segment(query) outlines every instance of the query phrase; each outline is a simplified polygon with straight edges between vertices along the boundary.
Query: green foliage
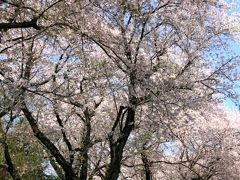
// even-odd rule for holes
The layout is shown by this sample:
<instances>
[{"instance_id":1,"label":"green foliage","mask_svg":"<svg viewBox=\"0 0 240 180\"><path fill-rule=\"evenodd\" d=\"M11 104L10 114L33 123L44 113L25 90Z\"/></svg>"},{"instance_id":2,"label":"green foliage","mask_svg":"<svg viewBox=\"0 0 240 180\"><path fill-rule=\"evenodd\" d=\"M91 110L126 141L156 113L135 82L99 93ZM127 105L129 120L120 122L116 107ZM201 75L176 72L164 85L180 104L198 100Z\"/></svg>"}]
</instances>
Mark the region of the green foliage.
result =
<instances>
[{"instance_id":1,"label":"green foliage","mask_svg":"<svg viewBox=\"0 0 240 180\"><path fill-rule=\"evenodd\" d=\"M42 163L44 160L43 153L43 149L41 145L36 141L34 140L33 139L32 133L28 127L24 122L19 122L9 133L7 137L7 142L9 150L9 151L12 161L20 175L22 179L26 180L39 179L43 179L44 177L44 166L43 168ZM4 154L3 147L1 147L0 150L0 162L1 164L5 164ZM21 129L17 129L16 126L21 126Z\"/></svg>"}]
</instances>

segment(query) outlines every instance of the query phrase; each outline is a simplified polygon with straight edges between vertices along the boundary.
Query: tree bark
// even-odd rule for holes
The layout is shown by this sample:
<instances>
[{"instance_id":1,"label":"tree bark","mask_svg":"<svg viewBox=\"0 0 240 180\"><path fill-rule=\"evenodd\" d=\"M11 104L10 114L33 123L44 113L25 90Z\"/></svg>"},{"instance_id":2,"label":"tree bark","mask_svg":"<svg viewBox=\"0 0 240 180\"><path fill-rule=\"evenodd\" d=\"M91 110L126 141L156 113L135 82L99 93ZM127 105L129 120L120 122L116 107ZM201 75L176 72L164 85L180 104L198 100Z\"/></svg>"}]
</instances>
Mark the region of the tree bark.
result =
<instances>
[{"instance_id":1,"label":"tree bark","mask_svg":"<svg viewBox=\"0 0 240 180\"><path fill-rule=\"evenodd\" d=\"M123 154L123 150L127 141L128 138L134 126L135 112L135 111L133 108L129 107L127 109L127 115L126 119L125 124L117 140L114 140L113 136L115 129L114 127L112 130L112 131L109 136L110 148L110 154L111 160L109 165L104 179L107 180L117 180L120 172L122 156ZM122 115L124 114L123 107L120 107L119 114L118 112L117 118L114 124L118 123L119 122ZM121 121L120 124L122 123Z\"/></svg>"},{"instance_id":2,"label":"tree bark","mask_svg":"<svg viewBox=\"0 0 240 180\"><path fill-rule=\"evenodd\" d=\"M16 29L19 28L33 28L37 30L40 30L41 28L41 27L37 25L37 19L34 19L30 21L18 22L4 23L0 23L0 30Z\"/></svg>"},{"instance_id":3,"label":"tree bark","mask_svg":"<svg viewBox=\"0 0 240 180\"><path fill-rule=\"evenodd\" d=\"M91 114L90 116L89 111L87 107L85 111L84 112L85 122L84 134L82 142L81 153L81 159L82 157L80 172L80 180L87 180L88 164L88 152L90 145L91 141L90 143L91 124L91 121L90 123L91 118Z\"/></svg>"},{"instance_id":4,"label":"tree bark","mask_svg":"<svg viewBox=\"0 0 240 180\"><path fill-rule=\"evenodd\" d=\"M22 110L30 125L34 134L50 152L51 153L62 168L65 173L65 179L68 180L75 180L76 178L76 176L71 165L62 155L54 144L46 137L44 133L41 132L36 121L26 106L27 105L23 103L23 105Z\"/></svg>"}]
</instances>

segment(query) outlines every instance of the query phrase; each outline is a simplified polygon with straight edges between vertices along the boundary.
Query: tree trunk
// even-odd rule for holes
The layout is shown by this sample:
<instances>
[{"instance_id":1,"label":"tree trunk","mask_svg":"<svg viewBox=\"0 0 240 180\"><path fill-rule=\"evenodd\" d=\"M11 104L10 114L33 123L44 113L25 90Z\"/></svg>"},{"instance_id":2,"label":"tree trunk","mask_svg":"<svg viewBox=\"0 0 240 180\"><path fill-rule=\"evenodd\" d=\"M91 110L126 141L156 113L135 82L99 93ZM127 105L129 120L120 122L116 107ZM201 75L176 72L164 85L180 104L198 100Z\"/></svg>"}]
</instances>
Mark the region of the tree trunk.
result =
<instances>
[{"instance_id":1,"label":"tree trunk","mask_svg":"<svg viewBox=\"0 0 240 180\"><path fill-rule=\"evenodd\" d=\"M62 168L65 173L65 179L68 180L75 180L76 178L76 176L71 165L62 155L54 144L46 137L44 133L41 132L36 121L29 110L28 109L24 103L22 109L22 110L30 125L35 136L36 137L41 141L44 146L48 149L51 154L56 160Z\"/></svg>"},{"instance_id":2,"label":"tree trunk","mask_svg":"<svg viewBox=\"0 0 240 180\"><path fill-rule=\"evenodd\" d=\"M90 119L91 121L91 114L90 116L89 111L87 107L85 111L84 112L85 122L84 134L82 142L81 153L81 159L82 157L80 172L80 180L87 180L88 164L88 152L90 145L90 138L91 128L91 124Z\"/></svg>"},{"instance_id":3,"label":"tree trunk","mask_svg":"<svg viewBox=\"0 0 240 180\"><path fill-rule=\"evenodd\" d=\"M120 135L119 136L116 141L113 139L113 135L115 130L116 125L118 122L122 123L120 119L122 118L123 119L122 115L124 115L123 108L125 107L120 107L120 109L116 120L112 129L112 131L110 135L109 136L110 148L110 152L111 160L106 173L105 180L117 180L120 172L122 156L123 154L123 150L127 141L128 138L134 126L135 111L133 108L129 107L127 109L127 115L124 127L121 131Z\"/></svg>"}]
</instances>

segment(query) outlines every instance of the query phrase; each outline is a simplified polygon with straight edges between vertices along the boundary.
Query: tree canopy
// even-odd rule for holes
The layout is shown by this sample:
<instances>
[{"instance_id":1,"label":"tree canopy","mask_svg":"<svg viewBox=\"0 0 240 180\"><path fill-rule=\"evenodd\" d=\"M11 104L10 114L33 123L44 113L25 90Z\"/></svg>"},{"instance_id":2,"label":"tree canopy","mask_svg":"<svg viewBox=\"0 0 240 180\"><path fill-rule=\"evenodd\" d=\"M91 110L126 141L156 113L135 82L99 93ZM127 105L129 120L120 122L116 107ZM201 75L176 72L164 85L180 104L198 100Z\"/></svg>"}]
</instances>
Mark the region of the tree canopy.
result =
<instances>
[{"instance_id":1,"label":"tree canopy","mask_svg":"<svg viewBox=\"0 0 240 180\"><path fill-rule=\"evenodd\" d=\"M240 177L240 168L239 127L232 112L221 106L226 98L239 105L239 55L231 51L231 43L239 41L240 24L238 13L229 13L233 3L217 0L117 0L80 0L1 0L0 5L0 114L1 120L0 126L1 160L0 172L4 178L23 179L41 178L74 180L99 179L107 180L128 179L144 179L148 180L159 179L205 180L210 179L235 179ZM52 175L47 175L46 171L50 171Z\"/></svg>"}]
</instances>

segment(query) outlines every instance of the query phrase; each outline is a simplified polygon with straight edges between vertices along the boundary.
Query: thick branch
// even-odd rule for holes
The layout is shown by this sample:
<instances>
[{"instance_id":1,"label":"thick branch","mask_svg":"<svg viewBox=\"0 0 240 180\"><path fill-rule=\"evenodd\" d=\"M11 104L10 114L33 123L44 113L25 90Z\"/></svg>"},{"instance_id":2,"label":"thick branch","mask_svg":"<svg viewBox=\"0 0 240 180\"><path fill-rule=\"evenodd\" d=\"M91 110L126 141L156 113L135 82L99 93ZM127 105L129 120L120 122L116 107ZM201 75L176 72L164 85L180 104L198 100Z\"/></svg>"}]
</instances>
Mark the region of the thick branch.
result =
<instances>
[{"instance_id":1,"label":"thick branch","mask_svg":"<svg viewBox=\"0 0 240 180\"><path fill-rule=\"evenodd\" d=\"M25 103L23 103L23 106L21 110L22 110L30 125L34 134L42 143L50 152L55 158L56 160L62 168L64 170L66 179L71 180L75 179L75 175L71 165L62 155L54 144L46 137L44 133L41 132L36 121L29 110L28 109Z\"/></svg>"},{"instance_id":2,"label":"thick branch","mask_svg":"<svg viewBox=\"0 0 240 180\"><path fill-rule=\"evenodd\" d=\"M144 153L144 149L141 153L141 157L144 167L145 179L148 180L152 180L152 175L150 167L151 166L151 162L149 161L147 156L145 152Z\"/></svg>"},{"instance_id":3,"label":"thick branch","mask_svg":"<svg viewBox=\"0 0 240 180\"><path fill-rule=\"evenodd\" d=\"M38 24L37 26L37 19L34 19L30 21L18 22L4 23L0 23L0 30L16 29L19 28L33 28L37 30L41 30L41 28Z\"/></svg>"},{"instance_id":4,"label":"thick branch","mask_svg":"<svg viewBox=\"0 0 240 180\"><path fill-rule=\"evenodd\" d=\"M67 137L66 132L65 132L62 120L60 117L60 116L55 110L55 113L57 120L58 123L61 128L61 132L63 137L63 140L67 146L68 149L70 154L70 159L71 165L74 159L73 149L71 143Z\"/></svg>"}]
</instances>

